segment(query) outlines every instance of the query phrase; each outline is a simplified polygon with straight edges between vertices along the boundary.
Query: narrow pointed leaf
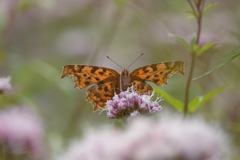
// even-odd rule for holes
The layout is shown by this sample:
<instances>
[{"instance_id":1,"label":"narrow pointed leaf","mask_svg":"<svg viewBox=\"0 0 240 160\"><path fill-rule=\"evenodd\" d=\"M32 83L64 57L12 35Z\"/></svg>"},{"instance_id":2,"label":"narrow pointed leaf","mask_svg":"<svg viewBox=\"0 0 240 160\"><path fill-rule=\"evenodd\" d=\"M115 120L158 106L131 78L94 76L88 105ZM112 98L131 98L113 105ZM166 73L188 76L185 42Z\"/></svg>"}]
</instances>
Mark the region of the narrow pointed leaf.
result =
<instances>
[{"instance_id":1,"label":"narrow pointed leaf","mask_svg":"<svg viewBox=\"0 0 240 160\"><path fill-rule=\"evenodd\" d=\"M216 89L209 92L205 95L195 97L189 104L189 113L193 113L195 111L205 103L209 100L216 94L220 92L231 85L233 84L229 84L229 85L224 86Z\"/></svg>"},{"instance_id":2,"label":"narrow pointed leaf","mask_svg":"<svg viewBox=\"0 0 240 160\"><path fill-rule=\"evenodd\" d=\"M219 43L209 43L205 45L196 53L198 56L200 55L211 48L218 44Z\"/></svg>"},{"instance_id":3,"label":"narrow pointed leaf","mask_svg":"<svg viewBox=\"0 0 240 160\"><path fill-rule=\"evenodd\" d=\"M170 37L177 42L183 46L187 51L191 52L191 49L190 48L184 39L180 37L176 36L172 34L169 34L169 38Z\"/></svg>"},{"instance_id":4,"label":"narrow pointed leaf","mask_svg":"<svg viewBox=\"0 0 240 160\"><path fill-rule=\"evenodd\" d=\"M195 16L190 15L185 18L191 19L189 18L195 18Z\"/></svg>"},{"instance_id":5,"label":"narrow pointed leaf","mask_svg":"<svg viewBox=\"0 0 240 160\"><path fill-rule=\"evenodd\" d=\"M166 92L161 90L157 88L154 88L155 93L156 93L163 97L163 99L169 102L174 108L180 112L183 112L183 102L180 102L182 101L176 99L172 97L167 93Z\"/></svg>"},{"instance_id":6,"label":"narrow pointed leaf","mask_svg":"<svg viewBox=\"0 0 240 160\"><path fill-rule=\"evenodd\" d=\"M237 48L232 51L221 60L214 68L200 76L193 79L194 80L198 79L210 73L219 68L223 66L240 55L240 47Z\"/></svg>"},{"instance_id":7,"label":"narrow pointed leaf","mask_svg":"<svg viewBox=\"0 0 240 160\"><path fill-rule=\"evenodd\" d=\"M212 3L208 5L208 6L204 8L203 13L204 14L211 8L216 5L218 5L218 2L214 2L216 3Z\"/></svg>"},{"instance_id":8,"label":"narrow pointed leaf","mask_svg":"<svg viewBox=\"0 0 240 160\"><path fill-rule=\"evenodd\" d=\"M187 16L187 18L196 18L196 16L193 11L189 11L191 10L187 11L185 11L191 15Z\"/></svg>"}]
</instances>

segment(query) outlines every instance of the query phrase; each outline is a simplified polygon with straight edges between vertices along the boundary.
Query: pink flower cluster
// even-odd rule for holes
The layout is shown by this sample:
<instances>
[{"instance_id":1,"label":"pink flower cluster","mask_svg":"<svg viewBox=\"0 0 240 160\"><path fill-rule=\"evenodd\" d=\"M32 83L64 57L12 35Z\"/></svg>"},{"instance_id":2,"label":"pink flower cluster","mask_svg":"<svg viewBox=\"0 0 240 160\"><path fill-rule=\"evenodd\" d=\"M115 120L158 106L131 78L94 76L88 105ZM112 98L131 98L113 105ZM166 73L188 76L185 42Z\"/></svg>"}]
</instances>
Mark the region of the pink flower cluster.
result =
<instances>
[{"instance_id":1,"label":"pink flower cluster","mask_svg":"<svg viewBox=\"0 0 240 160\"><path fill-rule=\"evenodd\" d=\"M85 137L80 141L74 141L64 154L59 156L58 160L78 160L82 159L87 160L130 160L183 160L208 160L227 159L229 154L228 144L225 136L219 129L215 128L199 119L193 119L185 120L173 118L164 119L155 122L145 119L135 119L127 126L126 130L119 130L110 128L106 128L101 130L88 132L85 133Z\"/></svg>"},{"instance_id":2,"label":"pink flower cluster","mask_svg":"<svg viewBox=\"0 0 240 160\"><path fill-rule=\"evenodd\" d=\"M29 153L31 157L38 158L42 157L45 149L43 145L44 136L44 132L41 120L40 119L33 111L28 109L29 108L21 107L10 107L0 112L0 149L2 145L6 146L9 153L10 154L15 155L19 155L27 153Z\"/></svg>"},{"instance_id":3,"label":"pink flower cluster","mask_svg":"<svg viewBox=\"0 0 240 160\"><path fill-rule=\"evenodd\" d=\"M4 77L0 78L0 93L5 93L11 90L11 86L10 82L11 78L9 77L2 78Z\"/></svg>"},{"instance_id":4,"label":"pink flower cluster","mask_svg":"<svg viewBox=\"0 0 240 160\"><path fill-rule=\"evenodd\" d=\"M107 101L106 106L107 104L107 117L110 118L128 118L133 116L144 115L152 115L160 111L163 108L157 103L161 100L157 99L156 101L151 101L152 96L153 98L153 93L152 95L142 94L141 95L139 94L131 88L130 88L126 91L124 91L117 95L116 93L114 97L113 96L113 100L111 100Z\"/></svg>"}]
</instances>

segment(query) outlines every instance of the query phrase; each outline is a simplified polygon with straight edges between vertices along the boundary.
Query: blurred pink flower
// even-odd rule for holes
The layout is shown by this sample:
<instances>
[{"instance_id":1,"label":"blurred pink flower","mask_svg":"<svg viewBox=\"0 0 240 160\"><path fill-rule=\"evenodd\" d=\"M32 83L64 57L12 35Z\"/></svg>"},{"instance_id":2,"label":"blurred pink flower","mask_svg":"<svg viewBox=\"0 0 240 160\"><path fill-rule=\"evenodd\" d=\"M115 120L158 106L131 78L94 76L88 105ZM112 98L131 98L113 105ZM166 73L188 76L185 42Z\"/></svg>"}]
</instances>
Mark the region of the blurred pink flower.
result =
<instances>
[{"instance_id":1,"label":"blurred pink flower","mask_svg":"<svg viewBox=\"0 0 240 160\"><path fill-rule=\"evenodd\" d=\"M88 160L96 159L101 160L129 160L127 159L136 160L178 160L182 159L187 160L215 160L227 158L229 151L226 138L220 130L198 119L191 119L187 120L172 118L171 114L170 118L156 122L145 119L136 119L127 127L125 131L116 130L116 129L107 128L97 131L86 132L83 141L74 141L64 154L59 156L58 160L77 160L81 159Z\"/></svg>"},{"instance_id":2,"label":"blurred pink flower","mask_svg":"<svg viewBox=\"0 0 240 160\"><path fill-rule=\"evenodd\" d=\"M163 108L157 103L161 100L160 99L156 99L158 100L152 102L151 99L152 98L154 94L152 92L152 95L143 94L139 95L136 91L134 91L131 86L127 91L124 91L117 95L116 93L114 97L113 96L113 100L111 100L107 101L106 106L107 104L107 117L110 118L128 118L132 116L145 115L152 115L160 111Z\"/></svg>"},{"instance_id":3,"label":"blurred pink flower","mask_svg":"<svg viewBox=\"0 0 240 160\"><path fill-rule=\"evenodd\" d=\"M30 153L30 157L38 158L42 157L45 149L43 146L44 135L44 131L41 120L40 119L35 113L27 108L23 107L12 107L4 110L0 112L0 148L2 144L3 145L6 146L9 152L14 155L22 155L20 154Z\"/></svg>"},{"instance_id":4,"label":"blurred pink flower","mask_svg":"<svg viewBox=\"0 0 240 160\"><path fill-rule=\"evenodd\" d=\"M0 78L0 93L5 93L11 90L11 88L12 88L10 83L11 77L5 77L3 78L4 77Z\"/></svg>"}]
</instances>

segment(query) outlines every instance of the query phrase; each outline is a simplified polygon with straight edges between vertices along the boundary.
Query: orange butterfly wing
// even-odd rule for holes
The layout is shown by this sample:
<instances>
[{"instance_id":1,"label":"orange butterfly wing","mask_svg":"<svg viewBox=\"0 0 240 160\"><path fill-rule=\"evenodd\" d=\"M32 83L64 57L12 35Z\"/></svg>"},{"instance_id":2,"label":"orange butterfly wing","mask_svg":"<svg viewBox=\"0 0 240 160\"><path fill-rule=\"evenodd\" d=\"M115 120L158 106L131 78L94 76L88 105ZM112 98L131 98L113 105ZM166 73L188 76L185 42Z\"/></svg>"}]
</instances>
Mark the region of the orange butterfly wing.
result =
<instances>
[{"instance_id":1,"label":"orange butterfly wing","mask_svg":"<svg viewBox=\"0 0 240 160\"><path fill-rule=\"evenodd\" d=\"M62 78L69 76L73 78L75 83L75 87L78 87L82 89L92 84L95 84L87 90L87 95L86 99L94 105L94 111L99 110L106 108L106 101L111 100L115 92L120 93L120 74L114 70L107 68L99 67L95 66L77 65L68 65L64 67L62 73ZM131 72L129 76L130 80L129 86L134 85L134 89L136 87L139 93L151 93L153 90L151 86L144 81L149 81L153 82L159 86L163 84L167 84L167 80L169 79L172 74L177 73L184 74L184 62L178 61L173 61L171 62L166 62L158 63L138 68Z\"/></svg>"},{"instance_id":2,"label":"orange butterfly wing","mask_svg":"<svg viewBox=\"0 0 240 160\"><path fill-rule=\"evenodd\" d=\"M167 80L171 77L172 74L177 73L184 75L184 67L185 63L180 61L174 61L170 62L164 62L153 64L135 69L134 71L130 73L131 81L134 82L135 80L134 87L136 87L140 93L143 93L148 91L152 92L152 87L145 82L145 81L149 81L153 82L157 85L160 86L163 84L167 84Z\"/></svg>"},{"instance_id":3,"label":"orange butterfly wing","mask_svg":"<svg viewBox=\"0 0 240 160\"><path fill-rule=\"evenodd\" d=\"M106 101L111 99L114 95L114 90L118 81L119 81L120 74L118 73L114 70L107 68L99 67L95 66L77 65L65 65L63 69L62 74L62 78L66 77L67 76L71 76L73 79L75 83L75 87L78 87L82 89L92 84L97 83L91 87L87 90L87 95L86 99L91 102L94 106L94 111L100 109L106 108Z\"/></svg>"}]
</instances>

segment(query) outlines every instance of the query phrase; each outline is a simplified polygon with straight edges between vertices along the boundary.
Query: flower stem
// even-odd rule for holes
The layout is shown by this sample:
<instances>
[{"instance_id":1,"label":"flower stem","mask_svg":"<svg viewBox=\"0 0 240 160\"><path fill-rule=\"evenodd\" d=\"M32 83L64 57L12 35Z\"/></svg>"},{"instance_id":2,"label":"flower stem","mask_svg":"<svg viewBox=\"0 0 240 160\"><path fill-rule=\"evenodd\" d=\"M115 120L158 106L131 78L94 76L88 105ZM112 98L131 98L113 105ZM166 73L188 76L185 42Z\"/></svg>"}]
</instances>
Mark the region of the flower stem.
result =
<instances>
[{"instance_id":1,"label":"flower stem","mask_svg":"<svg viewBox=\"0 0 240 160\"><path fill-rule=\"evenodd\" d=\"M189 3L193 11L197 15L197 35L195 44L197 44L198 46L199 43L201 31L202 19L202 15L204 7L204 4L205 0L201 0L195 1L194 6L191 2L191 0L188 0ZM184 117L187 117L189 108L189 95L190 87L192 79L192 77L195 65L196 58L196 54L193 50L191 53L191 64L190 68L189 75L186 85L185 93L184 110ZM194 7L195 4L195 8ZM196 10L194 9L196 8Z\"/></svg>"},{"instance_id":2,"label":"flower stem","mask_svg":"<svg viewBox=\"0 0 240 160\"><path fill-rule=\"evenodd\" d=\"M184 117L187 117L188 112L188 108L189 94L191 82L194 68L195 64L195 58L196 60L195 55L195 54L192 53L191 56L191 63L189 75L186 86L185 95L184 110Z\"/></svg>"}]
</instances>

